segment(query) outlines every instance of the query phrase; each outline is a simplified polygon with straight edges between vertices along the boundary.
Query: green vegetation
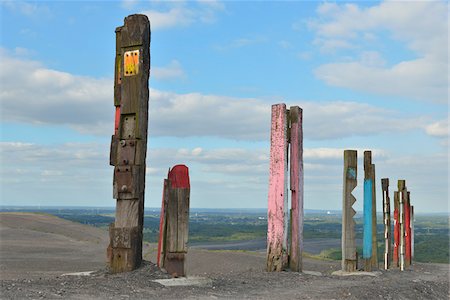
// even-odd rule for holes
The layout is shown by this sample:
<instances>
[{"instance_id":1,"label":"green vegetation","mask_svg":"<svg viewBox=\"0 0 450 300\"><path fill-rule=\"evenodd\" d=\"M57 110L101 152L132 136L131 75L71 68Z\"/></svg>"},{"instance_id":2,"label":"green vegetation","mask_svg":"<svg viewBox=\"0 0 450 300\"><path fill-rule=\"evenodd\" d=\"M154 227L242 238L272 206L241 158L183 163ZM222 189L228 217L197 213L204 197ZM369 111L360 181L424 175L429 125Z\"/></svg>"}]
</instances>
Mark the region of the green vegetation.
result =
<instances>
[{"instance_id":1,"label":"green vegetation","mask_svg":"<svg viewBox=\"0 0 450 300\"><path fill-rule=\"evenodd\" d=\"M233 242L251 240L265 239L267 230L267 223L266 212L262 210L257 211L251 210L242 211L220 210L197 210L193 209L190 214L189 233L189 240L190 244L224 242ZM415 245L414 260L420 262L449 263L449 215L416 215L414 225ZM311 213L306 212L304 224L304 239L326 238L341 239L341 216L337 214ZM31 212L47 213L69 220L102 228L107 229L110 223L114 222L114 209L63 209L27 210ZM159 235L159 212L155 210L151 211L146 210L144 218L144 241L157 242ZM383 261L384 243L382 218L378 216L378 260ZM326 259L341 260L341 252L340 248L329 248L314 257ZM362 218L356 218L356 236L358 240L363 238ZM358 254L362 256L362 250L358 248Z\"/></svg>"}]
</instances>

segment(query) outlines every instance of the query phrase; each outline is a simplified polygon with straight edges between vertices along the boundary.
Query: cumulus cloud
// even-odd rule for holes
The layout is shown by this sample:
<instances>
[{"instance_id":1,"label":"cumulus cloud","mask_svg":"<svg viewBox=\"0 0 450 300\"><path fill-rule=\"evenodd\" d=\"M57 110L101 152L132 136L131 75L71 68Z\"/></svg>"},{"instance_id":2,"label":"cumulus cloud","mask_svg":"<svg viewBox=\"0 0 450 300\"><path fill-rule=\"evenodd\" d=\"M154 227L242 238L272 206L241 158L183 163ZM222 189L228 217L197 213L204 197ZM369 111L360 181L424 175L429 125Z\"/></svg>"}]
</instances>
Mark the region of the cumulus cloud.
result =
<instances>
[{"instance_id":1,"label":"cumulus cloud","mask_svg":"<svg viewBox=\"0 0 450 300\"><path fill-rule=\"evenodd\" d=\"M0 71L1 92L0 97L2 120L8 122L20 122L36 124L67 125L83 133L107 135L112 132L114 110L113 103L113 86L112 79L105 79L79 76L46 68L38 62L8 55L3 49L0 53L2 64ZM180 94L162 91L150 88L150 99L149 125L152 136L188 137L193 136L210 136L238 140L268 140L270 133L270 104L263 100L254 98L236 98L217 95L207 95L199 93ZM380 108L372 105L346 101L318 102L300 100L291 104L302 106L304 113L304 135L306 139L316 140L327 139L337 139L352 136L373 135L395 131L405 131L423 128L429 122L427 116L416 116Z\"/></svg>"},{"instance_id":2,"label":"cumulus cloud","mask_svg":"<svg viewBox=\"0 0 450 300\"><path fill-rule=\"evenodd\" d=\"M172 60L167 66L163 67L152 67L151 72L151 77L155 79L162 80L180 78L184 76L185 74L183 69L180 63L176 60Z\"/></svg>"},{"instance_id":3,"label":"cumulus cloud","mask_svg":"<svg viewBox=\"0 0 450 300\"><path fill-rule=\"evenodd\" d=\"M430 124L425 127L425 130L427 134L432 136L439 137L448 137L449 133L449 128L448 119L444 119L446 120L441 120Z\"/></svg>"},{"instance_id":4,"label":"cumulus cloud","mask_svg":"<svg viewBox=\"0 0 450 300\"><path fill-rule=\"evenodd\" d=\"M0 142L1 154L8 153L8 160L2 155L2 166L0 173L2 204L36 205L42 203L57 205L75 204L79 205L103 205L114 206L115 202L112 198L112 167L108 165L109 145L94 143L72 143L49 145L15 142ZM229 148L206 149L198 147L190 148L149 148L147 156L147 175L146 190L147 206L159 206L163 180L167 175L168 168L176 164L185 164L189 167L191 179L192 207L265 207L267 202L268 173L269 163L269 149L263 148L248 149ZM406 179L418 211L440 210L445 211L445 205L448 193L446 186L448 178L447 170L448 160L447 155L441 154L413 155L393 155L382 149L374 149L373 160L376 166L377 178L389 177L394 187L397 179ZM342 164L343 148L304 148L305 184L305 208L340 209L341 205L342 179ZM358 199L362 199L362 162L360 159L358 176L359 184L355 193ZM356 205L357 209L362 209L362 201L358 201ZM363 149L357 149L361 159ZM6 201L14 198L14 203Z\"/></svg>"},{"instance_id":5,"label":"cumulus cloud","mask_svg":"<svg viewBox=\"0 0 450 300\"><path fill-rule=\"evenodd\" d=\"M309 28L315 31L317 35L315 42L325 52L335 51L344 48L355 48L365 52L368 47L373 53L373 45L364 42L376 39L376 35L380 35L387 31L394 40L405 44L407 48L416 54L418 58L396 62L391 65L377 64L367 64L362 57L357 57L350 61L334 62L322 65L315 70L315 75L330 85L379 94L396 96L446 104L448 93L448 78L447 73L448 53L448 9L446 3L442 1L418 1L414 2L386 1L370 7L363 8L355 4L346 4L326 3L319 5L317 12L319 19L309 21Z\"/></svg>"},{"instance_id":6,"label":"cumulus cloud","mask_svg":"<svg viewBox=\"0 0 450 300\"><path fill-rule=\"evenodd\" d=\"M181 2L174 2L170 3L170 7L164 10L150 9L142 11L141 13L147 15L150 20L152 30L168 29L174 27L184 27L196 23L213 23L216 19L216 14L225 8L223 4L217 1L198 1L196 4L192 3L188 6Z\"/></svg>"}]
</instances>

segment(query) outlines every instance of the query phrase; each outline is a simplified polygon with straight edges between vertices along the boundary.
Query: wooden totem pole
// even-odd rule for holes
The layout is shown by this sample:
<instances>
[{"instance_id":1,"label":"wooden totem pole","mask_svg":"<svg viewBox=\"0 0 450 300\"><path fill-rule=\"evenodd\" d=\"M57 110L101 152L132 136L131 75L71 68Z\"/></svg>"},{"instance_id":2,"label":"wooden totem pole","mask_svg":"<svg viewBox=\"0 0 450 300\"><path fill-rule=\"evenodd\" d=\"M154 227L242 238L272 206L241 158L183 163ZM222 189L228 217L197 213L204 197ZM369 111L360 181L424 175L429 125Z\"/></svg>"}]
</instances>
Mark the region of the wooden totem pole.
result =
<instances>
[{"instance_id":1,"label":"wooden totem pole","mask_svg":"<svg viewBox=\"0 0 450 300\"><path fill-rule=\"evenodd\" d=\"M176 165L168 172L168 178L164 180L163 197L160 218L160 235L158 244L157 263L159 267L163 268L174 277L185 276L185 256L187 251L189 215L190 197L190 184L188 168L184 165Z\"/></svg>"},{"instance_id":2,"label":"wooden totem pole","mask_svg":"<svg viewBox=\"0 0 450 300\"><path fill-rule=\"evenodd\" d=\"M406 187L405 180L398 180L398 187L399 209L399 225L400 223L399 230L399 262L400 270L404 272L405 266L405 251L406 247L405 242L405 201L407 198L407 192Z\"/></svg>"},{"instance_id":3,"label":"wooden totem pole","mask_svg":"<svg viewBox=\"0 0 450 300\"><path fill-rule=\"evenodd\" d=\"M399 267L399 257L400 237L400 213L399 209L400 205L399 197L399 193L398 191L394 191L394 237L393 252L393 256L392 263L394 267Z\"/></svg>"},{"instance_id":4,"label":"wooden totem pole","mask_svg":"<svg viewBox=\"0 0 450 300\"><path fill-rule=\"evenodd\" d=\"M277 104L272 106L270 164L268 206L267 262L267 271L280 271L289 266L292 271L300 272L302 268L303 236L303 145L302 118L302 109L297 106L290 107L288 111L285 104ZM290 223L291 227L289 239L290 243L288 252L288 222L289 218L288 211L288 157L290 153L290 179L291 201Z\"/></svg>"},{"instance_id":5,"label":"wooden totem pole","mask_svg":"<svg viewBox=\"0 0 450 300\"><path fill-rule=\"evenodd\" d=\"M144 15L130 15L124 19L124 26L116 28L116 46L114 96L114 104L116 108L115 121L115 131L112 137L110 157L110 164L114 166L113 197L117 200L115 222L109 226L110 242L108 249L108 255L109 265L112 272L119 272L130 271L139 267L142 260L142 247L145 175L146 167L145 163L147 146L148 108L149 91L148 86L150 67L150 24L148 18Z\"/></svg>"},{"instance_id":6,"label":"wooden totem pole","mask_svg":"<svg viewBox=\"0 0 450 300\"><path fill-rule=\"evenodd\" d=\"M378 269L377 244L377 238L376 203L375 176L375 166L372 162L372 155L371 151L364 151L364 227L364 240L363 255L365 260L365 270L370 271L373 269ZM371 250L368 249L370 246Z\"/></svg>"},{"instance_id":7,"label":"wooden totem pole","mask_svg":"<svg viewBox=\"0 0 450 300\"><path fill-rule=\"evenodd\" d=\"M352 193L352 192L357 186L357 150L345 150L344 155L343 189L342 229L342 271L347 272L353 272L357 270L357 256L355 236L355 222L353 218L357 212L352 207L356 200Z\"/></svg>"},{"instance_id":8,"label":"wooden totem pole","mask_svg":"<svg viewBox=\"0 0 450 300\"><path fill-rule=\"evenodd\" d=\"M384 232L385 245L384 258L384 269L386 270L390 268L391 254L392 252L391 247L391 223L390 208L389 185L389 178L384 178L380 180L382 184L383 202L383 210Z\"/></svg>"}]
</instances>

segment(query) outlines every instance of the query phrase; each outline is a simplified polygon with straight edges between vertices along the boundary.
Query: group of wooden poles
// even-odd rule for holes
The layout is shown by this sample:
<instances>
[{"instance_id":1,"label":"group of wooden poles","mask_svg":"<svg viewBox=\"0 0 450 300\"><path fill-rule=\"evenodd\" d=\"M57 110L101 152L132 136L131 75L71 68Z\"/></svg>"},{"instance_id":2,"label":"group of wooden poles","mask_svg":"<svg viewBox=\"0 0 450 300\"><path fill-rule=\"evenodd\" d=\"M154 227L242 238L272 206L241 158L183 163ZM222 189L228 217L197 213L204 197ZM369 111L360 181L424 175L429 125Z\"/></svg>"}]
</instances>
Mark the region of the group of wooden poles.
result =
<instances>
[{"instance_id":1,"label":"group of wooden poles","mask_svg":"<svg viewBox=\"0 0 450 300\"><path fill-rule=\"evenodd\" d=\"M297 106L293 106L288 109L285 104L277 104L272 106L268 206L267 259L266 271L280 271L289 267L292 271L302 271L303 237L303 207L304 203L303 194L304 189L303 170L303 148L302 109ZM388 178L381 179L383 195L384 251L384 269L388 269L394 266L403 270L412 263L414 243L413 208L410 204L410 193L406 188L405 180L398 180L398 190L394 194L394 239L392 245L390 203ZM357 201L352 192L357 187L357 150L344 150L342 230L342 272L353 272L358 270L358 257L355 233L355 222L354 217L356 213L352 206ZM364 201L363 224L363 268L366 272L379 269L377 231L375 166L372 162L372 151L364 151ZM291 193L291 209L288 208L288 188Z\"/></svg>"},{"instance_id":2,"label":"group of wooden poles","mask_svg":"<svg viewBox=\"0 0 450 300\"><path fill-rule=\"evenodd\" d=\"M398 180L398 191L394 191L394 238L392 242L391 229L391 219L389 189L389 178L382 178L381 182L383 197L384 250L383 258L384 262L383 268L387 270L393 267L399 267L402 271L412 264L414 244L414 209L410 201L410 193L406 188L405 180ZM343 208L342 215L342 271L353 272L358 269L358 254L356 249L355 230L355 222L353 218L356 213L352 206L357 201L351 192L357 187L357 150L344 150ZM378 245L377 236L375 173L375 166L372 162L371 151L364 151L364 196L363 229L363 258L365 271L371 271L379 268L379 264L377 252Z\"/></svg>"},{"instance_id":3,"label":"group of wooden poles","mask_svg":"<svg viewBox=\"0 0 450 300\"><path fill-rule=\"evenodd\" d=\"M124 19L124 25L116 29L116 48L114 90L115 120L114 134L111 141L110 164L114 166L113 197L117 199L115 222L110 225L110 243L107 250L108 261L112 272L132 271L142 263L142 252L147 141L150 58L150 24L146 15L130 15ZM280 271L288 267L293 271L302 272L303 234L303 144L302 109L296 105L287 109L285 104L272 105L269 185L268 202L267 271ZM183 165L178 165L169 170L168 178L164 182L157 264L175 276L184 276L188 234L190 191L188 168ZM387 179L382 179L385 234L385 268L389 268L391 260L403 270L411 263L413 252L413 210L404 180L399 180L399 189L394 195L394 248L391 252L390 205ZM356 200L351 192L356 186L357 152L347 149L344 153L344 178L342 238L342 267L345 272L357 270L354 212L352 206ZM365 177L364 188L364 248L365 270L378 267L376 231L375 168L371 161L371 151L366 151L364 158ZM291 195L291 210L288 209L288 188Z\"/></svg>"}]
</instances>

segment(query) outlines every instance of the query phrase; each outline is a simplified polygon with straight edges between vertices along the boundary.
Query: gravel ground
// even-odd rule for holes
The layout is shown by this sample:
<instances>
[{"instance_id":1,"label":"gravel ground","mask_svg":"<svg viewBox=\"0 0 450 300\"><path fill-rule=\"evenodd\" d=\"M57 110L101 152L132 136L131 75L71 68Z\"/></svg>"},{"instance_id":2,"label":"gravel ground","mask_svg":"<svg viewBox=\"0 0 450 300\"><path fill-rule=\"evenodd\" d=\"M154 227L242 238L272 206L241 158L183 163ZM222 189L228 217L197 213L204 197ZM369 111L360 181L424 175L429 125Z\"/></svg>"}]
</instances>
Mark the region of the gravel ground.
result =
<instances>
[{"instance_id":1,"label":"gravel ground","mask_svg":"<svg viewBox=\"0 0 450 300\"><path fill-rule=\"evenodd\" d=\"M265 263L265 253L246 251L217 251L190 249L187 258L188 276L202 276L212 280L212 286L204 287L186 286L166 287L152 281L169 277L149 261L154 261L155 245L146 245L144 251L146 260L140 268L132 272L111 275L105 267L105 232L90 227L61 220L57 218L39 216L37 224L32 215L22 215L18 218L6 217L0 214L0 232L1 236L0 253L0 293L1 299L411 299L449 299L449 264L428 264L416 263L409 269L403 272L396 270L382 271L378 277L364 276L336 276L331 273L340 269L340 263L335 261L327 261L304 258L304 270L320 272L320 276L303 273L288 272L270 273L264 271ZM63 272L96 271L89 276L62 276ZM90 238L85 239L84 229Z\"/></svg>"}]
</instances>

